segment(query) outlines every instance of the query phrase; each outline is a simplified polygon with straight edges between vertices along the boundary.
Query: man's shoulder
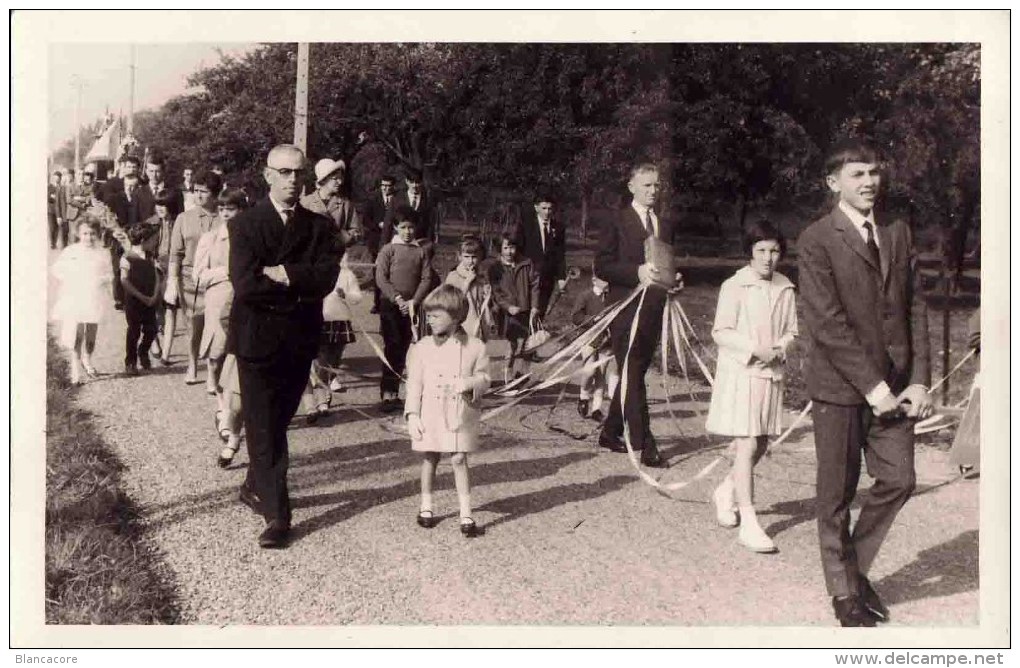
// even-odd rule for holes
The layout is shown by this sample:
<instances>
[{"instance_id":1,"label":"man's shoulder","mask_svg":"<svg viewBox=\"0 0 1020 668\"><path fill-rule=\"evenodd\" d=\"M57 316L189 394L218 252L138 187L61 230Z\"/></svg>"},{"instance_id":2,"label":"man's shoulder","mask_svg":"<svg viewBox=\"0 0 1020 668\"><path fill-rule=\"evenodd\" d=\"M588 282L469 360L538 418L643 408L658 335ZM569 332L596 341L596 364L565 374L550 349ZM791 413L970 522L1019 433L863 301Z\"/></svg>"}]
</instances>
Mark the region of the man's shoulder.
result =
<instances>
[{"instance_id":1,"label":"man's shoulder","mask_svg":"<svg viewBox=\"0 0 1020 668\"><path fill-rule=\"evenodd\" d=\"M797 241L798 245L807 242L815 242L831 234L833 230L833 220L839 209L834 207L816 219L805 228L799 236Z\"/></svg>"}]
</instances>

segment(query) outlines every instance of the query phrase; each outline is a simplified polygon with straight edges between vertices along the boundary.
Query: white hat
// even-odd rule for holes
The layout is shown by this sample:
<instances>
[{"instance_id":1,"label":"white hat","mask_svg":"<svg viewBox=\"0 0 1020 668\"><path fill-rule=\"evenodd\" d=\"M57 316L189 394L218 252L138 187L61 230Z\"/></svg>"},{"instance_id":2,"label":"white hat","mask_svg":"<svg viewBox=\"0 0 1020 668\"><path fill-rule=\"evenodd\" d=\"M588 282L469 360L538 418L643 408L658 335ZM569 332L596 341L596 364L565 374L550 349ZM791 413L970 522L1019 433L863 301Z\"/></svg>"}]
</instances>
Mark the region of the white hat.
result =
<instances>
[{"instance_id":1,"label":"white hat","mask_svg":"<svg viewBox=\"0 0 1020 668\"><path fill-rule=\"evenodd\" d=\"M346 171L346 165L342 160L336 161L326 158L317 162L314 168L314 172L316 177L316 183L320 184L330 176L336 172L341 170Z\"/></svg>"}]
</instances>

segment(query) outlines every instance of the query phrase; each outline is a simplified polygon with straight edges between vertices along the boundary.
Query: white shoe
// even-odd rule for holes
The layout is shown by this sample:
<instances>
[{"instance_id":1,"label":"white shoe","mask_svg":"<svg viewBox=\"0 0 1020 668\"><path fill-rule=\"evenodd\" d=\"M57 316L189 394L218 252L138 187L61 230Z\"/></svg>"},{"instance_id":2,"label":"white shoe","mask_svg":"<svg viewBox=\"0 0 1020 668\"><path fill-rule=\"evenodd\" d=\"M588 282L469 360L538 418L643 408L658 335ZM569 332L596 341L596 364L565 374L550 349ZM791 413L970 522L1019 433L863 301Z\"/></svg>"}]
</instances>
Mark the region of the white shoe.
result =
<instances>
[{"instance_id":1,"label":"white shoe","mask_svg":"<svg viewBox=\"0 0 1020 668\"><path fill-rule=\"evenodd\" d=\"M330 383L330 391L338 393L345 392L346 390L345 386L335 377Z\"/></svg>"},{"instance_id":2,"label":"white shoe","mask_svg":"<svg viewBox=\"0 0 1020 668\"><path fill-rule=\"evenodd\" d=\"M715 507L717 522L722 526L728 528L733 528L738 526L739 522L733 497L733 487L731 479L728 477L713 491L713 499Z\"/></svg>"},{"instance_id":3,"label":"white shoe","mask_svg":"<svg viewBox=\"0 0 1020 668\"><path fill-rule=\"evenodd\" d=\"M751 550L758 553L774 553L779 550L774 543L759 525L755 519L747 522L747 518L743 518L744 520L741 524L738 536L738 540L746 547Z\"/></svg>"}]
</instances>

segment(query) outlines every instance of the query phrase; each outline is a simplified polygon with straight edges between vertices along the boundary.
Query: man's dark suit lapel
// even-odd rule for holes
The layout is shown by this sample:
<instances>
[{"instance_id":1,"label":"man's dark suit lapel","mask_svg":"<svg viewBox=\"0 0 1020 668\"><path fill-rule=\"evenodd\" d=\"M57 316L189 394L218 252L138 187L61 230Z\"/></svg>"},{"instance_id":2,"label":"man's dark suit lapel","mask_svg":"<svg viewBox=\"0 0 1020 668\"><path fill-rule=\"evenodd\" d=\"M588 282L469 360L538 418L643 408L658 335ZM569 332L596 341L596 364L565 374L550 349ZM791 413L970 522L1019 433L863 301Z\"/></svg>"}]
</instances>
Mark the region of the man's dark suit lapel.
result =
<instances>
[{"instance_id":1,"label":"man's dark suit lapel","mask_svg":"<svg viewBox=\"0 0 1020 668\"><path fill-rule=\"evenodd\" d=\"M881 273L882 267L875 265L866 245L857 229L844 212L837 207L832 214L832 218L834 226L841 235L844 242L870 266ZM879 243L883 243L880 238Z\"/></svg>"},{"instance_id":2,"label":"man's dark suit lapel","mask_svg":"<svg viewBox=\"0 0 1020 668\"><path fill-rule=\"evenodd\" d=\"M648 236L644 221L633 207L628 205L626 218L633 230L633 234L639 238L644 239ZM662 231L661 227L662 223L661 217L659 218L660 226L659 230L660 236Z\"/></svg>"},{"instance_id":3,"label":"man's dark suit lapel","mask_svg":"<svg viewBox=\"0 0 1020 668\"><path fill-rule=\"evenodd\" d=\"M887 283L889 276L892 256L895 251L893 239L889 232L889 228L883 219L881 222L876 215L876 233L880 250L881 273L884 287Z\"/></svg>"}]
</instances>

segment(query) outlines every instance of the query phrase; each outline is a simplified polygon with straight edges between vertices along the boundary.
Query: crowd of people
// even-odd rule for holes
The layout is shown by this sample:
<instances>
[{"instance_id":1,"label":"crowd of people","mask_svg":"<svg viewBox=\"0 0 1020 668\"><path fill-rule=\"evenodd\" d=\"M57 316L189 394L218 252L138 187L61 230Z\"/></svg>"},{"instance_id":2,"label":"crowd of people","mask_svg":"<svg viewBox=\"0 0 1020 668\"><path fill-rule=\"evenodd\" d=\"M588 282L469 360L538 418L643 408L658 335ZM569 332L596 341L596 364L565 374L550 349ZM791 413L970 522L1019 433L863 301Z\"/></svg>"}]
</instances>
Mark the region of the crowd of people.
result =
<instances>
[{"instance_id":1,"label":"crowd of people","mask_svg":"<svg viewBox=\"0 0 1020 668\"><path fill-rule=\"evenodd\" d=\"M290 532L287 429L305 396L313 422L330 409L345 349L356 337L351 305L371 293L382 334L380 411L404 413L412 448L422 455L418 525L432 529L437 523L431 491L442 452L451 454L462 534L471 538L485 533L472 517L467 455L477 449L482 397L495 382L485 343L499 337L511 345L505 384L526 375L554 295L567 283L566 232L551 194L538 193L525 220L500 236L498 257L487 258L484 240L470 234L456 240L456 266L443 278L436 272L438 221L419 172L407 172L403 193L388 174L360 211L347 195L348 171L344 162L323 158L314 167L315 190L303 192L308 163L298 147L280 144L265 157L268 196L255 203L212 170L187 171L179 189L165 183L165 161L154 156L143 166L133 155L122 158L118 176L98 187L87 172L81 184L51 184L51 247L75 225L52 269L62 286L53 312L70 355L72 383L97 375L91 361L103 304L111 298L126 320L124 372L133 375L157 362L169 366L179 317L188 329L185 383L198 385L199 360L207 359L206 389L215 399L215 430L224 443L217 462L226 468L245 441L249 462L238 497L266 520L258 543L265 548L286 547ZM776 546L756 520L753 468L772 437L780 434L787 349L800 333L797 317L798 298L810 347L807 380L813 402L818 471L818 527L823 570L836 617L843 626L872 626L890 616L866 576L880 544L914 485L912 418L926 418L932 411L926 310L918 295L909 228L875 211L882 176L880 157L867 143L852 141L835 145L826 165L826 182L838 202L829 214L809 226L798 241L800 289L776 270L788 244L776 225L761 220L745 229L743 248L748 262L721 286L712 332L719 351L706 430L734 439L732 468L712 494L717 521L754 553L776 552ZM639 451L643 466L667 467L651 430L645 378L660 341L664 308L684 287L671 257L676 223L656 207L662 190L657 166L640 162L629 175L630 204L601 224L591 286L576 303L571 319L581 326L640 290L613 318L606 335L585 346L578 413L603 424L597 443L612 452ZM862 452L875 483L851 532L849 510L856 492ZM369 249L374 280L360 282L345 250L361 242Z\"/></svg>"}]
</instances>

